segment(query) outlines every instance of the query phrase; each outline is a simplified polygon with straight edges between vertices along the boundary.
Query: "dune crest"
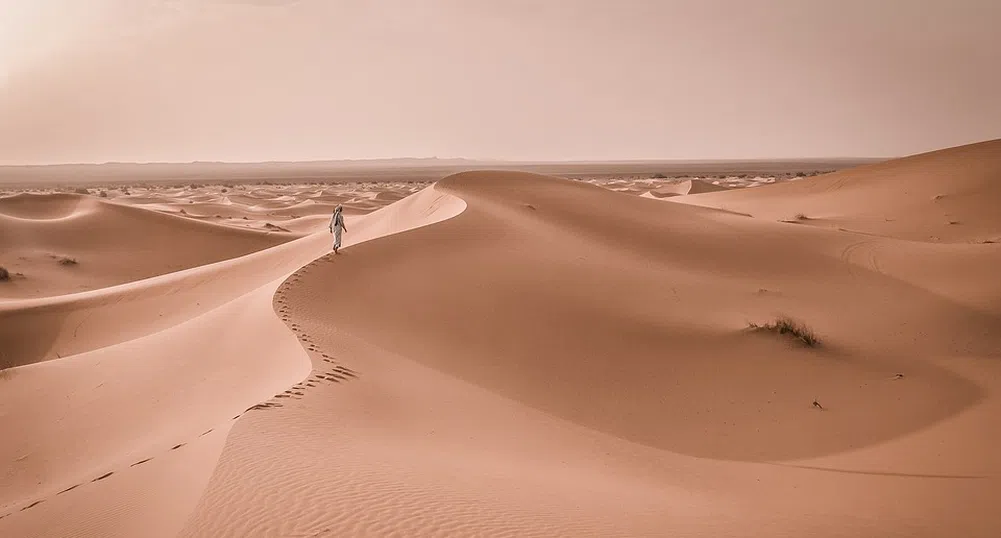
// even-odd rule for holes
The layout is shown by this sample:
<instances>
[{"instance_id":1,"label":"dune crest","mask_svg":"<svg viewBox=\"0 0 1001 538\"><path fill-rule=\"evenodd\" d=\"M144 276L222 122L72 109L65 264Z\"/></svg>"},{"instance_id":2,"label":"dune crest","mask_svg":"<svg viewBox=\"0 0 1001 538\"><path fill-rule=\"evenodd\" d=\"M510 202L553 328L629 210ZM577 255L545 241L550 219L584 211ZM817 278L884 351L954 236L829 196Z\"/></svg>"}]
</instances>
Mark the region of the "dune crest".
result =
<instances>
[{"instance_id":1,"label":"dune crest","mask_svg":"<svg viewBox=\"0 0 1001 538\"><path fill-rule=\"evenodd\" d=\"M971 288L993 289L993 257L968 254L982 244L923 250L924 261L946 274L959 247L966 264L964 287L950 286L898 261L922 244L891 238L871 247L859 233L790 224L692 205L662 203L550 177L508 172L471 172L448 177L434 188L466 201L467 211L441 223L360 244L311 264L280 287L276 307L312 357L313 373L295 388L291 405L249 416L236 426L209 487L182 536L242 536L280 534L520 535L865 535L938 536L961 529L963 535L988 537L1001 531L991 507L1001 486L1001 464L988 448L1000 439L984 425L1001 418L996 368L1001 349L998 305L972 301ZM788 314L818 335L815 348L777 333L748 330L748 323L764 325ZM261 490L287 502L275 505L254 494Z\"/></svg>"},{"instance_id":2,"label":"dune crest","mask_svg":"<svg viewBox=\"0 0 1001 538\"><path fill-rule=\"evenodd\" d=\"M231 260L93 292L27 301L7 306L3 327L55 327L72 352L46 361L5 370L3 382L13 381L0 396L0 427L23 435L0 445L0 461L13 462L0 495L0 535L37 536L81 532L97 536L132 536L151 521L162 521L162 526L143 530L145 536L174 536L198 499L232 423L257 404L282 392L310 372L302 349L271 308L275 290L288 275L329 250L329 237L322 231L278 247ZM409 205L388 207L353 220L349 244L377 234L391 234L453 216L464 208L463 202L430 190L412 197ZM78 317L89 325L85 334L65 332L71 324L60 318ZM40 333L30 340L11 331L7 341L17 344L46 339ZM65 397L36 402L35 395L44 390L60 392ZM135 331L135 337L114 341L123 329ZM16 323L33 314L56 317ZM64 511L69 519L51 518L52 511ZM12 413L16 409L31 409L31 414ZM166 321L157 313L173 312Z\"/></svg>"},{"instance_id":3,"label":"dune crest","mask_svg":"<svg viewBox=\"0 0 1001 538\"><path fill-rule=\"evenodd\" d=\"M42 230L56 238L68 222L134 223L138 237L158 227L203 238L206 251L228 242L276 241L220 259L191 257L192 266L100 287L78 293L0 300L0 429L21 433L0 444L7 479L0 488L0 536L467 536L998 536L1001 465L996 453L1001 417L1001 247L979 240L1001 230L993 212L998 142L989 142L786 183L699 193L694 183L670 186L684 194L652 201L623 178L609 188L531 173L484 170L454 174L416 193L269 189L181 189L106 201L72 196L0 199L0 219L26 234ZM349 212L344 250L332 255L323 206L342 202L365 215ZM941 203L960 224L942 224L928 205Z\"/></svg>"},{"instance_id":4,"label":"dune crest","mask_svg":"<svg viewBox=\"0 0 1001 538\"><path fill-rule=\"evenodd\" d=\"M710 193L671 200L683 203L726 208L751 213L762 218L797 221L806 224L836 228L870 234L925 242L976 243L998 240L1001 232L1001 213L996 209L1001 197L1001 139L926 153L840 171L825 175L730 192Z\"/></svg>"},{"instance_id":5,"label":"dune crest","mask_svg":"<svg viewBox=\"0 0 1001 538\"><path fill-rule=\"evenodd\" d=\"M0 226L4 231L0 241L4 265L25 275L11 284L0 288L0 300L44 297L98 289L234 258L281 244L296 237L221 226L108 202L89 196L62 194L21 194L0 199Z\"/></svg>"}]
</instances>

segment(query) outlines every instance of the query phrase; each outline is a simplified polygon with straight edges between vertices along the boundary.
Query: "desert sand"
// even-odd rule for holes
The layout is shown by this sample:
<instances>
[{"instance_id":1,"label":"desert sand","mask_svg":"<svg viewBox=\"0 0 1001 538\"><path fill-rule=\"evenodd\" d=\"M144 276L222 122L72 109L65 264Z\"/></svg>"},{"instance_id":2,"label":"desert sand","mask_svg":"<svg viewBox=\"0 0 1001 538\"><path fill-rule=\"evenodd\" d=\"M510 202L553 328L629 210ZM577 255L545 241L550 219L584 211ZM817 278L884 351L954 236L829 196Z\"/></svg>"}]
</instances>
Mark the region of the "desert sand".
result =
<instances>
[{"instance_id":1,"label":"desert sand","mask_svg":"<svg viewBox=\"0 0 1001 538\"><path fill-rule=\"evenodd\" d=\"M425 184L145 187L85 194L19 193L0 198L0 262L13 276L0 284L0 455L0 537L615 536L802 536L997 537L1001 531L1001 280L1001 139L804 178L567 179L519 171L470 170ZM348 229L341 254L331 254L326 215L337 202L345 206ZM782 318L792 318L811 338L760 329Z\"/></svg>"}]
</instances>

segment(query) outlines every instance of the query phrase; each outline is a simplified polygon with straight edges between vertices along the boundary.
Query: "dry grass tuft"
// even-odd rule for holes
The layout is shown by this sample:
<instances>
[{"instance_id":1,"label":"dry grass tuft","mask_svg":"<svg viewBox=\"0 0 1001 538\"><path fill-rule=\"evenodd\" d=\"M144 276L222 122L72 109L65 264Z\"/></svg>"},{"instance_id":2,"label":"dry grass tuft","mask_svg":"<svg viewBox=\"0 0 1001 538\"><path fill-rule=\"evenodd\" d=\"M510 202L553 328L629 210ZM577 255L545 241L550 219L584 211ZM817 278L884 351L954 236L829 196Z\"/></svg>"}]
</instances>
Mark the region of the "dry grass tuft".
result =
<instances>
[{"instance_id":1,"label":"dry grass tuft","mask_svg":"<svg viewBox=\"0 0 1001 538\"><path fill-rule=\"evenodd\" d=\"M749 323L749 328L755 331L766 331L793 337L800 341L808 347L817 347L820 343L814 332L808 327L789 318L783 317L767 324L761 325L753 323Z\"/></svg>"}]
</instances>

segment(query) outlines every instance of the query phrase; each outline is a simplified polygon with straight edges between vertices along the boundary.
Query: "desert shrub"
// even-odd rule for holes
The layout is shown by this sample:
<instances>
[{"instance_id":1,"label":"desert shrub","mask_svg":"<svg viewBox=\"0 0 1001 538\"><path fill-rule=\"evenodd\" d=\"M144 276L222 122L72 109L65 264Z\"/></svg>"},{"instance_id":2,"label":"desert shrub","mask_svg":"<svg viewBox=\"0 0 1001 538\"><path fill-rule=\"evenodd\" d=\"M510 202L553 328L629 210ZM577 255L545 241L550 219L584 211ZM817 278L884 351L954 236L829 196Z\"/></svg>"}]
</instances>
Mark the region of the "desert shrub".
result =
<instances>
[{"instance_id":1,"label":"desert shrub","mask_svg":"<svg viewBox=\"0 0 1001 538\"><path fill-rule=\"evenodd\" d=\"M77 194L85 195L89 195L91 193L88 189L80 187L81 188L76 188L73 192Z\"/></svg>"},{"instance_id":2,"label":"desert shrub","mask_svg":"<svg viewBox=\"0 0 1001 538\"><path fill-rule=\"evenodd\" d=\"M107 191L103 190L102 189L99 193L99 197L103 198L107 198L108 196L108 195Z\"/></svg>"},{"instance_id":3,"label":"desert shrub","mask_svg":"<svg viewBox=\"0 0 1001 538\"><path fill-rule=\"evenodd\" d=\"M11 280L10 279L10 274L8 270L4 267L0 265L0 282L7 281Z\"/></svg>"},{"instance_id":4,"label":"desert shrub","mask_svg":"<svg viewBox=\"0 0 1001 538\"><path fill-rule=\"evenodd\" d=\"M768 324L760 325L753 323L749 323L749 328L755 331L767 331L796 338L804 344L810 347L814 347L818 346L820 342L813 331L804 325L786 317L782 317Z\"/></svg>"},{"instance_id":5,"label":"desert shrub","mask_svg":"<svg viewBox=\"0 0 1001 538\"><path fill-rule=\"evenodd\" d=\"M78 263L76 259L68 257L61 257L58 262L61 265L66 266L70 266L77 265Z\"/></svg>"},{"instance_id":6,"label":"desert shrub","mask_svg":"<svg viewBox=\"0 0 1001 538\"><path fill-rule=\"evenodd\" d=\"M657 173L653 175L652 174L651 178L656 179L665 179L669 176L667 176L661 173Z\"/></svg>"}]
</instances>

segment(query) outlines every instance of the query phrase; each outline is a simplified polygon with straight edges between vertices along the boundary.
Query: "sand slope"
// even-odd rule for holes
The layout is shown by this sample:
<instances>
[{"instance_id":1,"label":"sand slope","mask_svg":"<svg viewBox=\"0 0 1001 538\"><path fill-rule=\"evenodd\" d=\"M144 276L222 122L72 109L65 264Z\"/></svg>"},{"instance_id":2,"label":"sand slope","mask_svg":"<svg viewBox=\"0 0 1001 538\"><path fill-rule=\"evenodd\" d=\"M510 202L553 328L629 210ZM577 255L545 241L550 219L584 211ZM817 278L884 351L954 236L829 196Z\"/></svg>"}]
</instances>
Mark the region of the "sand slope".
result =
<instances>
[{"instance_id":1,"label":"sand slope","mask_svg":"<svg viewBox=\"0 0 1001 538\"><path fill-rule=\"evenodd\" d=\"M659 199L667 198L677 196L691 195L712 192L726 191L728 188L704 180L690 179L686 179L650 190L641 194L643 197Z\"/></svg>"},{"instance_id":2,"label":"sand slope","mask_svg":"<svg viewBox=\"0 0 1001 538\"><path fill-rule=\"evenodd\" d=\"M231 425L243 412L308 375L308 364L293 335L274 314L271 305L276 286L290 273L329 249L329 237L321 233L249 256L94 292L11 304L6 312L13 321L41 309L60 308L72 315L89 308L87 332L109 340L123 325L141 334L115 342L90 340L71 356L4 371L4 383L9 385L0 396L0 427L22 434L0 445L0 461L11 462L0 495L0 535L35 536L136 536L175 536L199 497ZM374 222L382 234L400 231L385 224L384 219L401 226L423 225L462 210L461 200L448 204L442 195L429 191L412 199L421 212L408 218L396 206L351 222L359 239ZM28 327L66 326L57 320L40 319L24 325ZM150 317L157 312L171 311L170 321ZM177 300L201 298L204 306ZM60 398L36 398L41 393L60 394Z\"/></svg>"},{"instance_id":3,"label":"sand slope","mask_svg":"<svg viewBox=\"0 0 1001 538\"><path fill-rule=\"evenodd\" d=\"M996 536L1000 533L1001 443L1001 343L1001 248L973 239L1001 230L987 209L998 201L992 177L997 144L988 143L775 186L673 197L698 203L665 203L576 182L522 172L461 173L371 214L351 217L343 254L333 256L323 231L258 252L96 291L0 303L0 342L10 351L0 393L0 428L23 433L0 444L0 460L8 466L0 495L0 536L865 536ZM971 229L931 240L923 235L944 225L909 192L923 189L956 197L949 211ZM810 348L788 337L747 328L789 315L815 330L821 345ZM805 204L839 213L787 224L774 215ZM897 216L891 227L869 217L882 210Z\"/></svg>"},{"instance_id":4,"label":"sand slope","mask_svg":"<svg viewBox=\"0 0 1001 538\"><path fill-rule=\"evenodd\" d=\"M892 238L871 246L872 236L750 218L727 211L661 203L553 178L527 174L479 172L452 176L435 187L467 202L466 212L442 223L351 247L341 256L316 261L280 287L275 304L312 356L313 374L294 388L283 407L250 415L239 422L184 536L388 535L811 536L995 536L1001 528L992 508L1001 490L1001 459L989 447L1001 440L988 425L1001 419L998 391L1001 326L997 300L978 300L970 290L982 289L995 298L998 251L991 245L938 245L919 251L927 265L902 264L922 244ZM789 314L816 330L823 345L808 349L785 337L747 331L747 321L761 323ZM942 284L956 256L965 263L963 287Z\"/></svg>"},{"instance_id":5,"label":"sand slope","mask_svg":"<svg viewBox=\"0 0 1001 538\"><path fill-rule=\"evenodd\" d=\"M24 275L0 286L0 298L16 298L49 296L102 288L236 257L286 242L295 236L223 227L107 202L88 196L64 194L19 194L0 199L0 228L4 229L0 240L1 264L10 270ZM75 263L68 265L59 262L71 258Z\"/></svg>"},{"instance_id":6,"label":"sand slope","mask_svg":"<svg viewBox=\"0 0 1001 538\"><path fill-rule=\"evenodd\" d=\"M980 143L937 151L841 171L818 177L729 192L713 193L674 199L679 202L716 207L751 213L757 217L852 230L867 233L930 242L968 242L1001 241L1001 214L996 207L1001 195L1001 139Z\"/></svg>"}]
</instances>

